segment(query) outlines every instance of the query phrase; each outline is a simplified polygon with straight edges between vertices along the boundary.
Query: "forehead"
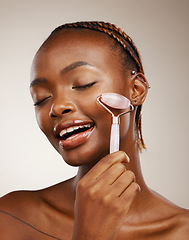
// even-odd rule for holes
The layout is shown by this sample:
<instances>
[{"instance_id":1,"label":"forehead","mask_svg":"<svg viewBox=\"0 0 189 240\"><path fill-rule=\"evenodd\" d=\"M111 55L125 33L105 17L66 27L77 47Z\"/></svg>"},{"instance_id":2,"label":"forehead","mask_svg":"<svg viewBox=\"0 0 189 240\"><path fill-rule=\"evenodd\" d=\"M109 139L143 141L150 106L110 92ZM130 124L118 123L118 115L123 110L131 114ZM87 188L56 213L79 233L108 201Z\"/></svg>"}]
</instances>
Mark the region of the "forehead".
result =
<instances>
[{"instance_id":1,"label":"forehead","mask_svg":"<svg viewBox=\"0 0 189 240\"><path fill-rule=\"evenodd\" d=\"M50 35L48 39L46 40L42 46L42 47L47 46L54 42L55 43L65 43L69 45L70 44L74 43L78 43L82 41L91 43L91 45L95 45L96 43L101 44L104 46L109 47L111 43L115 41L114 39L113 39L108 35L103 32L95 31L97 30L85 29L80 28L78 29L73 28L75 29L70 28L72 29L64 29L60 31L53 33L55 34Z\"/></svg>"},{"instance_id":2,"label":"forehead","mask_svg":"<svg viewBox=\"0 0 189 240\"><path fill-rule=\"evenodd\" d=\"M54 34L48 38L40 48L37 53L34 59L33 67L37 68L42 67L47 67L47 65L51 65L56 64L57 65L60 61L62 65L64 63L68 65L73 62L80 61L86 61L94 65L102 66L106 67L115 64L118 66L120 61L117 58L115 51L112 50L111 45L115 40L110 38L109 36L104 33L98 32L93 30L83 29L66 29Z\"/></svg>"}]
</instances>

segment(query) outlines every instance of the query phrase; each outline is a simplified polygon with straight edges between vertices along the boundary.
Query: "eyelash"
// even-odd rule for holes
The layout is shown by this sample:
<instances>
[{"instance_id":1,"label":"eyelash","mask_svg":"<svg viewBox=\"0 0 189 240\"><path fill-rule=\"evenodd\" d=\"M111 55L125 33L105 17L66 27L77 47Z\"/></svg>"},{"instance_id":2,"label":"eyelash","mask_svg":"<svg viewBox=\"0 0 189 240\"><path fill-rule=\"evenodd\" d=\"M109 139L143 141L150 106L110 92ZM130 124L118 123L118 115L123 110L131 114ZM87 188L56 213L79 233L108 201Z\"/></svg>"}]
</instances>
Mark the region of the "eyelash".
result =
<instances>
[{"instance_id":1,"label":"eyelash","mask_svg":"<svg viewBox=\"0 0 189 240\"><path fill-rule=\"evenodd\" d=\"M97 83L95 82L90 83L85 85L80 86L72 87L72 89L85 89L90 87L94 85L95 84ZM52 96L49 96L41 100L36 102L35 104L34 102L34 106L38 106L43 103L43 102L51 97Z\"/></svg>"},{"instance_id":2,"label":"eyelash","mask_svg":"<svg viewBox=\"0 0 189 240\"><path fill-rule=\"evenodd\" d=\"M35 104L34 102L34 106L38 106L43 103L43 102L51 97L52 96L49 96L41 100L36 102Z\"/></svg>"},{"instance_id":3,"label":"eyelash","mask_svg":"<svg viewBox=\"0 0 189 240\"><path fill-rule=\"evenodd\" d=\"M95 82L90 83L85 85L80 86L72 87L72 89L85 89L90 87L94 85L95 84L97 83Z\"/></svg>"}]
</instances>

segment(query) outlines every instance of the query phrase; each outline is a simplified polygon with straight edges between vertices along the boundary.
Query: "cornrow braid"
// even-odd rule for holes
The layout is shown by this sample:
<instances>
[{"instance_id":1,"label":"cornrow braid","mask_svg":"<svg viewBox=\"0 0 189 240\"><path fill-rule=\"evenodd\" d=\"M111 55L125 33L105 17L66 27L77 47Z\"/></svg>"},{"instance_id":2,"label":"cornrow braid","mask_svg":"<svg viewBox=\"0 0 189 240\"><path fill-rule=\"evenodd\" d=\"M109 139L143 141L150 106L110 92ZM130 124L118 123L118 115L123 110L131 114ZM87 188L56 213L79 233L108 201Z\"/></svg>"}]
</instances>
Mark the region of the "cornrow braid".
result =
<instances>
[{"instance_id":1,"label":"cornrow braid","mask_svg":"<svg viewBox=\"0 0 189 240\"><path fill-rule=\"evenodd\" d=\"M139 72L144 73L141 57L137 48L131 38L123 31L115 25L110 23L101 22L95 21L85 21L87 22L81 21L83 22L68 23L60 26L53 30L49 38L56 33L57 33L65 29L69 29L70 28L74 29L75 28L79 29L80 28L85 29L89 29L97 31L102 32L108 35L112 38L122 46L126 54L129 55L136 65L138 73ZM142 119L141 115L142 105L141 105L137 107L137 109L135 119L136 131L137 139L137 143L140 151L142 151L142 148L146 149L143 138L142 133L142 123L141 119Z\"/></svg>"},{"instance_id":2,"label":"cornrow braid","mask_svg":"<svg viewBox=\"0 0 189 240\"><path fill-rule=\"evenodd\" d=\"M142 68L142 71L140 72L143 72L143 68L140 55L139 52L131 38L123 31L115 25L110 23L104 23L107 24L108 28L114 31L119 33L121 37L122 36L125 40L129 41L128 42L133 48L139 60L141 68ZM104 22L99 22L102 23Z\"/></svg>"}]
</instances>

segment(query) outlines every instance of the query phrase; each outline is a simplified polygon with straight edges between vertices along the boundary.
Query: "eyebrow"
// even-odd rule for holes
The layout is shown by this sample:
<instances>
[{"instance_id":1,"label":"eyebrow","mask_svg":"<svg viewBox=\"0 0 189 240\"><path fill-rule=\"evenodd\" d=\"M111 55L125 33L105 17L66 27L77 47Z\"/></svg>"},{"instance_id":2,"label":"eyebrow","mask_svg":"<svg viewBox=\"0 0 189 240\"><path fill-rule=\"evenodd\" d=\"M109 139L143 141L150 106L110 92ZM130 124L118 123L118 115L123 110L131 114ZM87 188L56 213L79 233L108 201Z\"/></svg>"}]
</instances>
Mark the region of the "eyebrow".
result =
<instances>
[{"instance_id":1,"label":"eyebrow","mask_svg":"<svg viewBox=\"0 0 189 240\"><path fill-rule=\"evenodd\" d=\"M30 86L30 88L38 84L47 83L47 80L43 78L36 78L38 79L33 79L35 80L31 81Z\"/></svg>"},{"instance_id":2,"label":"eyebrow","mask_svg":"<svg viewBox=\"0 0 189 240\"><path fill-rule=\"evenodd\" d=\"M67 66L63 69L60 72L61 76L62 75L78 67L87 65L92 67L96 67L95 66L85 61L78 61L76 62L75 62ZM43 78L36 78L38 79L34 79L32 82L31 80L30 87L32 87L38 84L47 83L47 80Z\"/></svg>"},{"instance_id":3,"label":"eyebrow","mask_svg":"<svg viewBox=\"0 0 189 240\"><path fill-rule=\"evenodd\" d=\"M62 75L68 72L69 71L70 71L78 67L86 65L93 67L95 67L95 66L85 61L79 61L75 62L67 66L62 70L61 71L61 75Z\"/></svg>"}]
</instances>

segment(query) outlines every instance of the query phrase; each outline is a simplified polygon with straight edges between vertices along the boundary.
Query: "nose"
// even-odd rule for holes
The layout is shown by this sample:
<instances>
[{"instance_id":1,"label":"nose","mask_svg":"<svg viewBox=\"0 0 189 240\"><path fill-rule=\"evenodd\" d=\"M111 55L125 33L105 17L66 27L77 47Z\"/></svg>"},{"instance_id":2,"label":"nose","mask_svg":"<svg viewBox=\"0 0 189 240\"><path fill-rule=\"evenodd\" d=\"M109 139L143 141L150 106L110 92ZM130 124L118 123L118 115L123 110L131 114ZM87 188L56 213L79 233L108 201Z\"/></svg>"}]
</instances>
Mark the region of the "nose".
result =
<instances>
[{"instance_id":1,"label":"nose","mask_svg":"<svg viewBox=\"0 0 189 240\"><path fill-rule=\"evenodd\" d=\"M49 114L50 117L54 118L58 117L62 117L64 115L75 111L76 110L76 106L72 102L65 99L58 99L54 101L51 107Z\"/></svg>"}]
</instances>

